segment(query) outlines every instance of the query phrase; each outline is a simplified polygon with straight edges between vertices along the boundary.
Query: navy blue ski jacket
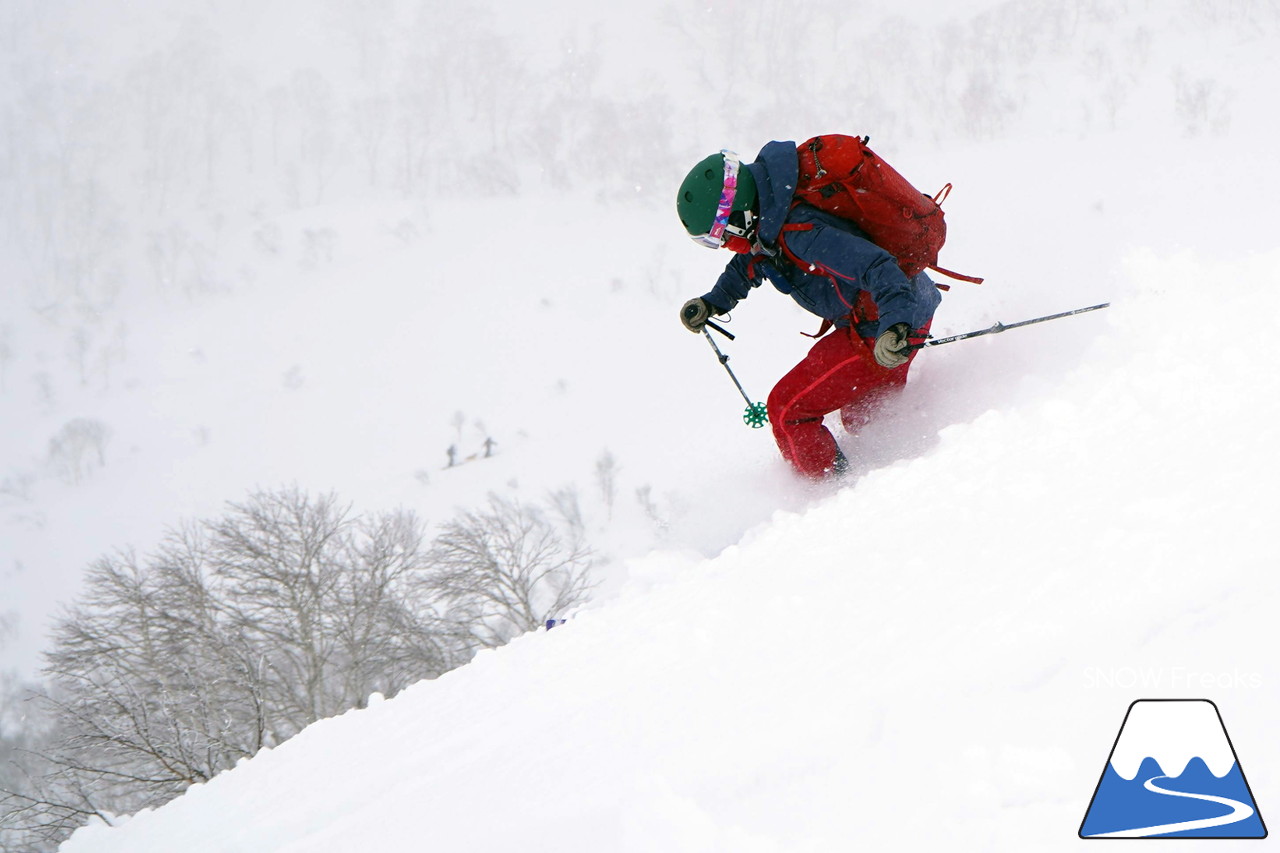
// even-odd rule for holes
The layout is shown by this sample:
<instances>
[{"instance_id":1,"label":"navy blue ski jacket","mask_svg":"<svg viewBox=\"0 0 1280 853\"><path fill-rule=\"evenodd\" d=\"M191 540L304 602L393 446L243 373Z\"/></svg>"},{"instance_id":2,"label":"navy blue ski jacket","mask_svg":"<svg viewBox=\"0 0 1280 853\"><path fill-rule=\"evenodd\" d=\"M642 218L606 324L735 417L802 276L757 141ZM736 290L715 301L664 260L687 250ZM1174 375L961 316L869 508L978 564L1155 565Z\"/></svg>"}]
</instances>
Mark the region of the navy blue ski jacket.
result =
<instances>
[{"instance_id":1,"label":"navy blue ski jacket","mask_svg":"<svg viewBox=\"0 0 1280 853\"><path fill-rule=\"evenodd\" d=\"M726 314L766 279L779 291L790 296L799 306L841 328L849 325L862 292L870 297L876 312L858 311L856 331L860 337L875 337L896 323L906 323L913 331L927 325L941 300L937 287L924 272L908 279L892 255L870 241L856 225L803 204L792 207L799 169L795 142L774 141L764 145L755 161L744 166L754 178L759 196L759 238L767 254L735 255L704 300ZM799 266L778 247L779 238L787 224L808 225L808 230L787 230L783 238L790 254L800 261Z\"/></svg>"}]
</instances>

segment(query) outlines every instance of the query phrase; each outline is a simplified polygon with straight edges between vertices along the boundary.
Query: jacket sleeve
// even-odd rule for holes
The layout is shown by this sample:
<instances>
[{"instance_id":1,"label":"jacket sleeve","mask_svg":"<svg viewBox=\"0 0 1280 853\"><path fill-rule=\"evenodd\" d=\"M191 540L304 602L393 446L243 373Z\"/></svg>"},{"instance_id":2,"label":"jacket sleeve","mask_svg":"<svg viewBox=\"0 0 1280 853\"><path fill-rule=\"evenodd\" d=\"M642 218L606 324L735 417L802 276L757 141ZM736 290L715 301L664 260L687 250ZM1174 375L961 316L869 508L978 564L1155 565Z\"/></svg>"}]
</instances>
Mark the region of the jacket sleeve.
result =
<instances>
[{"instance_id":1,"label":"jacket sleeve","mask_svg":"<svg viewBox=\"0 0 1280 853\"><path fill-rule=\"evenodd\" d=\"M851 309L860 290L866 290L876 305L879 317L877 336L897 323L904 323L913 329L921 328L930 320L939 300L931 282L925 276L923 288L918 280L921 276L910 279L903 272L891 254L865 238L818 222L812 230L792 232L787 244L799 258L824 270L833 277L842 304Z\"/></svg>"},{"instance_id":2,"label":"jacket sleeve","mask_svg":"<svg viewBox=\"0 0 1280 853\"><path fill-rule=\"evenodd\" d=\"M753 285L748 275L749 257L740 254L734 256L728 263L712 289L701 298L717 309L719 313L727 313L733 310L740 301L746 298Z\"/></svg>"}]
</instances>

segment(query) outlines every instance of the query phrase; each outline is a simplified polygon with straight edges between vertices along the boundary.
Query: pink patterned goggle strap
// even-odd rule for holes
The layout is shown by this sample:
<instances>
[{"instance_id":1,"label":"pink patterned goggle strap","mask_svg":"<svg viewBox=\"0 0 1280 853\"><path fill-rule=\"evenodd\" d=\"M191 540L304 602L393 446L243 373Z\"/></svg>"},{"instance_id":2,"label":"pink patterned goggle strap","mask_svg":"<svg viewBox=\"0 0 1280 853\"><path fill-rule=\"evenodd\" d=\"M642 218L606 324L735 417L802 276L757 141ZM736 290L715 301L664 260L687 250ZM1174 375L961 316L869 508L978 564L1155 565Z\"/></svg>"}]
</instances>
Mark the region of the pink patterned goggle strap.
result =
<instances>
[{"instance_id":1,"label":"pink patterned goggle strap","mask_svg":"<svg viewBox=\"0 0 1280 853\"><path fill-rule=\"evenodd\" d=\"M724 244L725 233L735 200L740 161L736 153L727 149L722 149L721 153L724 157L724 179L722 192L711 228L707 234L693 236L694 241L711 248L719 248Z\"/></svg>"}]
</instances>

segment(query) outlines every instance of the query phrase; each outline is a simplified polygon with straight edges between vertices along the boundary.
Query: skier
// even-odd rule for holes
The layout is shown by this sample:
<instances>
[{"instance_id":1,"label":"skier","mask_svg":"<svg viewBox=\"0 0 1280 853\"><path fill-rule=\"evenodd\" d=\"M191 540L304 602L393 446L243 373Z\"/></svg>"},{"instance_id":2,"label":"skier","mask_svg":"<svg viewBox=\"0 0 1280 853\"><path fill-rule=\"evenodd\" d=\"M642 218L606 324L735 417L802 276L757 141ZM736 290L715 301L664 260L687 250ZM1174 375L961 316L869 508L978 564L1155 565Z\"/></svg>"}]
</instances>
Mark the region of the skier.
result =
<instances>
[{"instance_id":1,"label":"skier","mask_svg":"<svg viewBox=\"0 0 1280 853\"><path fill-rule=\"evenodd\" d=\"M726 314L765 280L824 321L818 339L805 358L778 382L767 399L767 412L781 455L802 475L816 479L842 475L849 464L822 418L839 409L846 432L857 432L887 396L904 386L915 351L907 345L924 339L940 299L938 289L924 271L908 278L894 256L871 241L856 224L794 200L799 174L796 143L773 141L764 146L753 163L743 164L728 150L705 158L692 169L679 188L676 211L693 240L711 248L726 247L736 253L710 291L683 304L679 317L688 330L700 333L710 317Z\"/></svg>"}]
</instances>

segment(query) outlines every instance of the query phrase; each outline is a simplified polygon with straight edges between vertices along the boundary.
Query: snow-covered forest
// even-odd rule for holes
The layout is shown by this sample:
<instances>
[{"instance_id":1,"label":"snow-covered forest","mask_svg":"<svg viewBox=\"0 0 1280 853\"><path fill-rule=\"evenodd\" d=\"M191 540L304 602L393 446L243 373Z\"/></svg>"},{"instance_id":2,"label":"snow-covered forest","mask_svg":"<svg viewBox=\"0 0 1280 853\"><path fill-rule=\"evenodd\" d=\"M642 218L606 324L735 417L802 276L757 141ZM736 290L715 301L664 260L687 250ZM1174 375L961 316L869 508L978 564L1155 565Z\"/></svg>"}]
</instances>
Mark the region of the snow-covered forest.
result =
<instances>
[{"instance_id":1,"label":"snow-covered forest","mask_svg":"<svg viewBox=\"0 0 1280 853\"><path fill-rule=\"evenodd\" d=\"M0 8L0 781L0 849L49 849L85 821L69 850L397 848L429 824L441 846L505 850L519 821L487 827L487 798L567 849L832 850L856 841L887 846L909 816L896 798L921 773L970 787L946 800L915 790L943 818L924 835L980 850L1069 844L1123 706L1138 693L1213 694L1254 763L1245 765L1265 816L1280 753L1264 739L1278 699L1265 651L1277 553L1266 532L1275 472L1268 445L1278 388L1265 322L1276 314L1276 242L1264 204L1280 189L1271 83L1280 77L1280 9L1234 0L867 2L416 3L400 0L6 1ZM844 444L854 475L818 487L793 480L765 432L742 427L740 398L704 343L680 329L675 309L709 287L725 258L690 245L670 208L675 187L693 162L726 145L750 156L765 142L827 132L870 134L873 147L930 194L951 181L944 266L987 277L946 293L934 330L952 333L1110 300L1108 311L930 351L920 358L900 407ZM733 316L732 366L757 399L805 352L817 323L778 294L759 292ZM423 825L380 815L376 790L438 801ZM199 792L117 830L127 813L160 805L195 784ZM1176 672L1243 674L1233 688L1180 678ZM493 652L551 617L570 621Z\"/></svg>"}]
</instances>

